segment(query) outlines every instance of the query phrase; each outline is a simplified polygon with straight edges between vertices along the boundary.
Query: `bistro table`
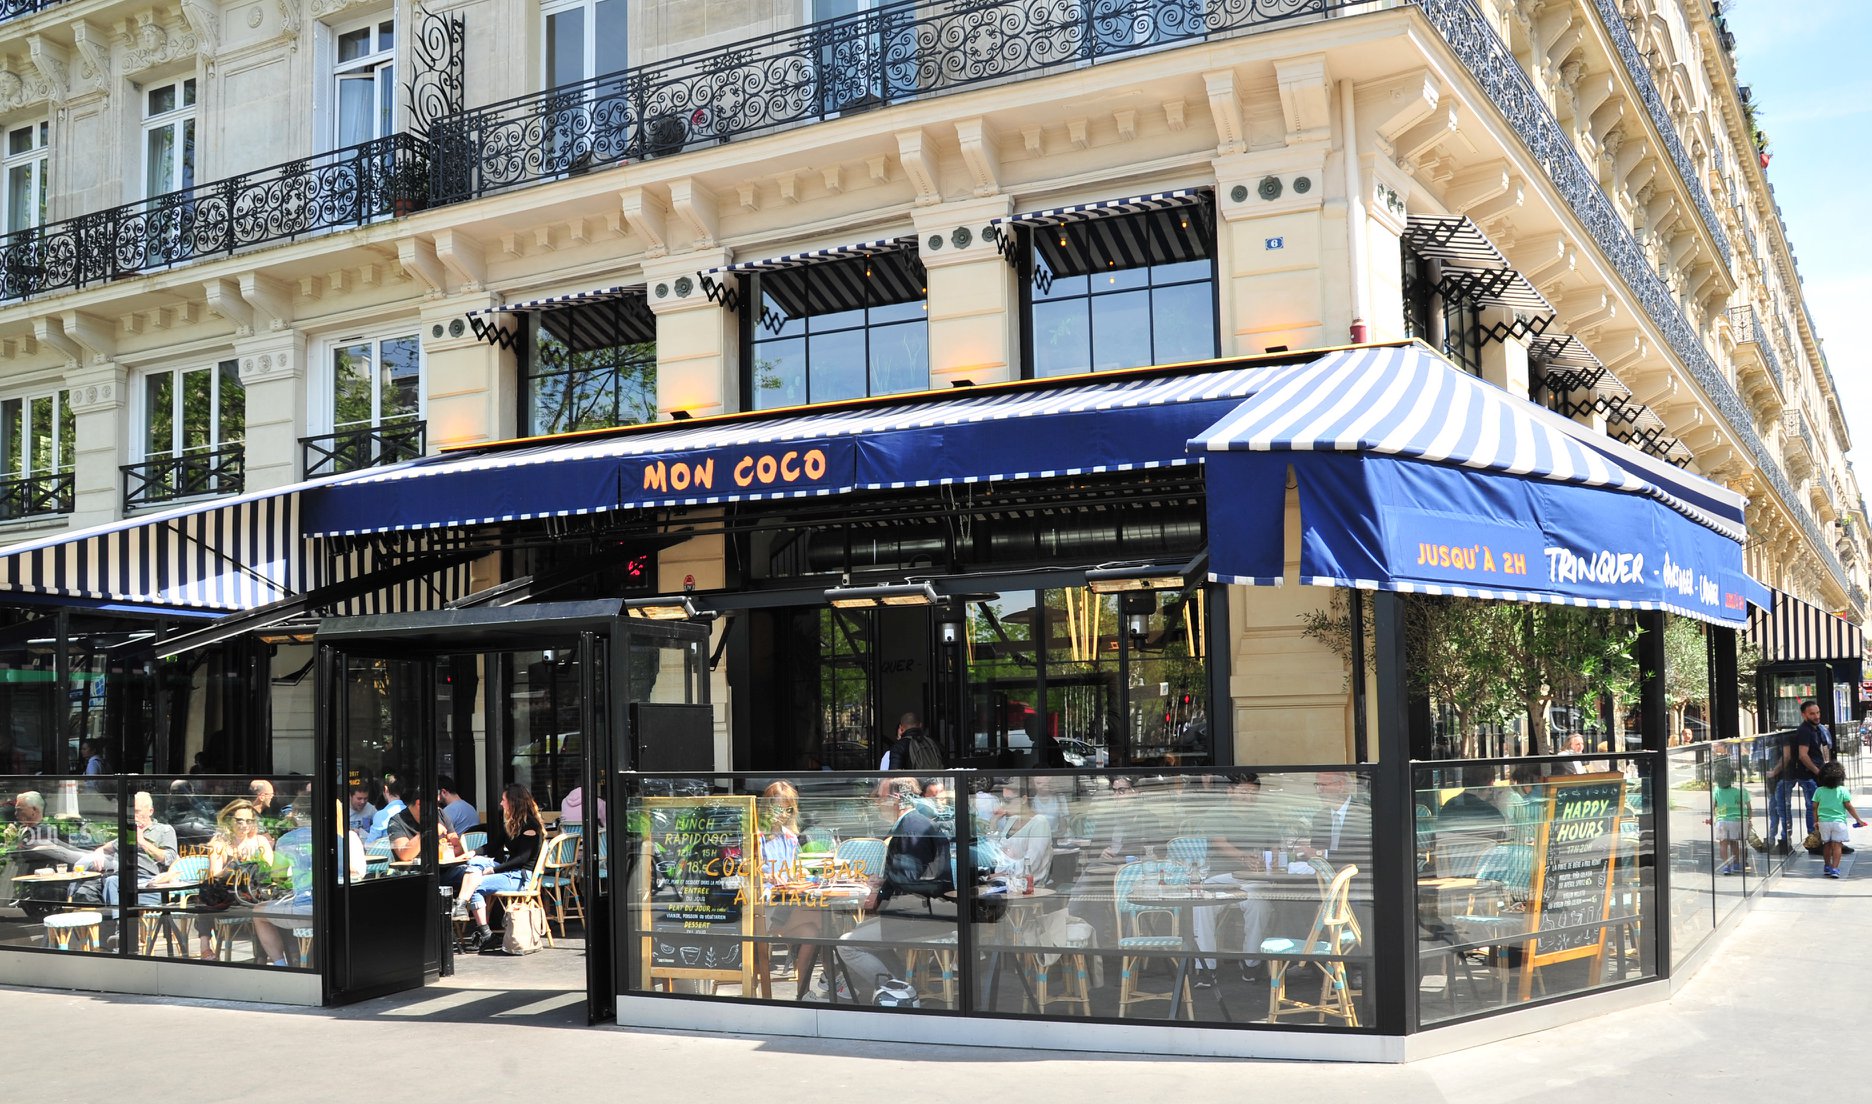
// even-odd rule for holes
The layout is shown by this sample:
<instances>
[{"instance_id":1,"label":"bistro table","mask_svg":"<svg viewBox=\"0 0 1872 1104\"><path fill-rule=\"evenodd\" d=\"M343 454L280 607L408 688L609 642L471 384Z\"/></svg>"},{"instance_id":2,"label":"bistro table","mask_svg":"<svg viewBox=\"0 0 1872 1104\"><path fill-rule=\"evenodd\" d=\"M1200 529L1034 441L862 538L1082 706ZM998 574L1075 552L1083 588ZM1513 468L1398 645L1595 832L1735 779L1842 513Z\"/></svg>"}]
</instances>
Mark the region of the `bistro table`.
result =
<instances>
[{"instance_id":1,"label":"bistro table","mask_svg":"<svg viewBox=\"0 0 1872 1104\"><path fill-rule=\"evenodd\" d=\"M141 913L145 919L155 916L156 926L145 926L143 954L152 955L159 932L163 936L167 952L173 957L175 952L174 941L175 927L174 917L177 913L189 911L187 906L171 903L177 896L197 891L205 882L197 880L161 882L152 881L139 886L137 895L152 894L159 896L159 903L154 910L143 906Z\"/></svg>"},{"instance_id":2,"label":"bistro table","mask_svg":"<svg viewBox=\"0 0 1872 1104\"><path fill-rule=\"evenodd\" d=\"M976 899L998 899L1004 902L1008 910L1007 922L1010 931L1017 940L1023 937L1033 922L1034 908L1058 896L1058 891L1050 888L1038 887L1026 892L1018 892L1008 889L995 892L982 892L993 887L973 887ZM986 946L988 952L983 974L982 996L984 1007L990 1010L995 1009L998 984L1007 953L1020 955L1031 953L1018 943L1012 945L993 943ZM1023 1008L1038 1003L1024 971L1016 960L1015 976L1023 991L1026 1003ZM956 890L949 890L942 895L949 900L958 900Z\"/></svg>"},{"instance_id":3,"label":"bistro table","mask_svg":"<svg viewBox=\"0 0 1872 1104\"><path fill-rule=\"evenodd\" d=\"M70 903L77 885L82 882L101 879L106 876L105 872L90 870L75 870L63 872L37 873L17 876L13 878L14 884L63 886L65 891L65 900Z\"/></svg>"},{"instance_id":4,"label":"bistro table","mask_svg":"<svg viewBox=\"0 0 1872 1104\"><path fill-rule=\"evenodd\" d=\"M806 970L797 972L795 1000L803 1000L810 991L815 968L827 981L829 1002L837 1004L837 971L844 970L830 941L836 939L832 927L833 913L857 913L872 891L872 885L861 882L790 882L767 885L763 903L765 907L794 907L815 909L823 918L823 940L829 941L818 949L825 954L815 953L813 963ZM851 986L848 977L847 982L853 1001L857 1002L857 990ZM826 965L825 958L831 959L832 965Z\"/></svg>"}]
</instances>

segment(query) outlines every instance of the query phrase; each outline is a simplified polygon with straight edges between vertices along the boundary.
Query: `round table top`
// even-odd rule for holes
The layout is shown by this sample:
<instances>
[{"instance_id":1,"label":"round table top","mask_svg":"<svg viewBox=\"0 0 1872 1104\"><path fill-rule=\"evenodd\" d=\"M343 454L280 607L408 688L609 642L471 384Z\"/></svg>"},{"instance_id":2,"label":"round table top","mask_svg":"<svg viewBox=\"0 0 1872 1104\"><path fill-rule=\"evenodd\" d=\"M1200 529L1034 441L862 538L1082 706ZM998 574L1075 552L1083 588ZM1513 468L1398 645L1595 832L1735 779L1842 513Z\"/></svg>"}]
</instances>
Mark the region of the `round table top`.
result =
<instances>
[{"instance_id":1,"label":"round table top","mask_svg":"<svg viewBox=\"0 0 1872 1104\"><path fill-rule=\"evenodd\" d=\"M1134 891L1128 895L1128 902L1135 905L1192 905L1196 906L1244 900L1248 895L1237 889L1212 886L1167 886L1162 893L1154 887L1144 890Z\"/></svg>"},{"instance_id":2,"label":"round table top","mask_svg":"<svg viewBox=\"0 0 1872 1104\"><path fill-rule=\"evenodd\" d=\"M16 876L12 881L32 883L54 883L71 882L104 877L104 873L100 871L70 871L66 872L38 873Z\"/></svg>"},{"instance_id":3,"label":"round table top","mask_svg":"<svg viewBox=\"0 0 1872 1104\"><path fill-rule=\"evenodd\" d=\"M1006 891L991 893L981 892L989 887L976 887L976 895L993 897L1005 900L1010 906L1036 903L1057 895L1058 891L1052 888L1036 887L1030 892ZM943 895L945 899L955 900L955 890L948 890Z\"/></svg>"}]
</instances>

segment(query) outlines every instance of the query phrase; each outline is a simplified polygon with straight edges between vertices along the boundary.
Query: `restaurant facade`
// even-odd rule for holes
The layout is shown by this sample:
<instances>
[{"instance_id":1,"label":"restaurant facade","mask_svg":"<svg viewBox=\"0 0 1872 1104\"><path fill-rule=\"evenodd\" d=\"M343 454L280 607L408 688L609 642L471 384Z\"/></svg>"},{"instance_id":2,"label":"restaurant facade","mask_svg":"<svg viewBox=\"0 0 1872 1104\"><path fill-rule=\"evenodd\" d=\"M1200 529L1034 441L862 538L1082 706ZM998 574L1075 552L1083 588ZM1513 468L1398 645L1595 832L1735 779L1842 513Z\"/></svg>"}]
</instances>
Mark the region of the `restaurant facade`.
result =
<instances>
[{"instance_id":1,"label":"restaurant facade","mask_svg":"<svg viewBox=\"0 0 1872 1104\"><path fill-rule=\"evenodd\" d=\"M153 276L30 288L0 315L18 375L59 379L41 443L31 403L20 422L64 509L23 515L0 559L8 749L0 981L333 1005L419 988L452 969L446 862L351 860L341 803L390 776L423 796L445 775L487 818L512 783L554 809L575 789L610 808L554 853L558 905L575 887L593 1022L1080 1049L1400 1060L1669 995L1788 858L1742 847L1773 801L1750 766L1787 690L1738 638L1798 605L1834 610L1826 679L1858 682L1865 526L1831 381L1805 319L1778 219L1713 208L1637 47L1710 50L1706 14L1676 9L1657 26L1590 3L1536 34L1514 3L1314 3L1252 16L1163 4L1088 13L1080 50L958 79L903 63L983 44L982 5L881 6L682 56L642 46L654 6L632 7L629 40L602 0L521 20L486 3L341 14L285 33L376 45L440 88L442 109L398 106L421 132L423 198L260 252L183 259ZM459 79L503 32L542 46L548 91L469 105ZM854 86L808 78L810 107L758 117L716 75L731 57L753 69L869 73ZM268 857L220 902L201 888L260 780L275 796L251 817ZM1689 143L1743 194L1762 183L1730 131ZM907 714L935 741L944 766L879 765ZM164 878L115 854L152 822L175 832ZM1798 314L1798 347L1759 321L1758 302ZM586 75L560 69L576 9ZM1705 79L1695 95L1727 105L1736 90ZM234 83L201 69L206 106ZM590 76L613 47L632 69Z\"/></svg>"}]
</instances>

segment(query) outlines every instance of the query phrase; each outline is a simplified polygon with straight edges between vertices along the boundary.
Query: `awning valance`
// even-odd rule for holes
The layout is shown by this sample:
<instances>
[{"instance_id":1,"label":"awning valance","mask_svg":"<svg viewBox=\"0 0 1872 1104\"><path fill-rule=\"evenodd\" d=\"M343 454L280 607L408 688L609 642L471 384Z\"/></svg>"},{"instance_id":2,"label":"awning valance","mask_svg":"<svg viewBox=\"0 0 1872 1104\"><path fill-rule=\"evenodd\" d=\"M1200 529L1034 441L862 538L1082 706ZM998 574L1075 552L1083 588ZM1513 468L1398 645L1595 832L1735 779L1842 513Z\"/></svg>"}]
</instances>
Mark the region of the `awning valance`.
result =
<instances>
[{"instance_id":1,"label":"awning valance","mask_svg":"<svg viewBox=\"0 0 1872 1104\"><path fill-rule=\"evenodd\" d=\"M595 513L617 509L824 496L852 491L1061 476L1197 463L1182 448L1185 441L1253 392L1265 366L1225 366L1208 371L1059 384L1033 383L958 395L866 403L843 409L779 416L739 416L691 424L661 423L607 435L483 453L436 457L361 475L323 492L308 508L308 532L332 534L470 525Z\"/></svg>"},{"instance_id":2,"label":"awning valance","mask_svg":"<svg viewBox=\"0 0 1872 1104\"><path fill-rule=\"evenodd\" d=\"M1257 393L1189 444L1205 456L1213 576L1231 581L1266 582L1282 574L1280 527L1236 507L1234 489L1285 485L1289 469L1298 480L1302 525L1301 580L1314 584L1673 611L1720 623L1741 624L1749 602L1769 599L1741 569L1742 497L1636 452L1459 370L1425 346L1351 349L1270 373Z\"/></svg>"},{"instance_id":3,"label":"awning valance","mask_svg":"<svg viewBox=\"0 0 1872 1104\"><path fill-rule=\"evenodd\" d=\"M1411 215L1403 237L1411 250L1423 258L1441 261L1442 276L1437 290L1448 298L1461 298L1483 305L1498 306L1531 314L1551 317L1556 312L1545 298L1520 272L1512 268L1505 256L1476 224L1465 216Z\"/></svg>"},{"instance_id":4,"label":"awning valance","mask_svg":"<svg viewBox=\"0 0 1872 1104\"><path fill-rule=\"evenodd\" d=\"M721 274L761 275L758 321L771 332L777 332L790 320L883 305L919 301L926 295L926 276L913 236L903 236L800 252L762 260L742 262L698 273L706 294L736 310L747 290L729 294L715 280Z\"/></svg>"},{"instance_id":5,"label":"awning valance","mask_svg":"<svg viewBox=\"0 0 1872 1104\"><path fill-rule=\"evenodd\" d=\"M491 319L495 314L539 315L542 328L575 352L655 341L655 317L648 307L646 290L643 284L615 286L583 292L555 295L469 312L467 317L477 336L483 341L512 348L519 336Z\"/></svg>"}]
</instances>

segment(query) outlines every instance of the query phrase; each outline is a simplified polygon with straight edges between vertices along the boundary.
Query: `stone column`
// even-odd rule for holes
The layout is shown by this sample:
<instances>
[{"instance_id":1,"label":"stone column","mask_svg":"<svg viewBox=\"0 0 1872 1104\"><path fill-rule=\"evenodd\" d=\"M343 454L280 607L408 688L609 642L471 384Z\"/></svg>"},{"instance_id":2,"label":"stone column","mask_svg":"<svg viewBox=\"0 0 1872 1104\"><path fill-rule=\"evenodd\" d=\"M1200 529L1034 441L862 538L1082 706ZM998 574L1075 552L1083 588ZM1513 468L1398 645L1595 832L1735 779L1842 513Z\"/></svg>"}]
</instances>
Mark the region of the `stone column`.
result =
<instances>
[{"instance_id":1,"label":"stone column","mask_svg":"<svg viewBox=\"0 0 1872 1104\"><path fill-rule=\"evenodd\" d=\"M304 336L291 328L236 340L234 345L240 379L244 389L246 419L244 449L245 489L251 492L298 482L302 475L300 438L307 434L306 346Z\"/></svg>"},{"instance_id":2,"label":"stone column","mask_svg":"<svg viewBox=\"0 0 1872 1104\"><path fill-rule=\"evenodd\" d=\"M742 407L742 382L740 376L740 318L704 290L699 274L730 263L730 253L718 246L647 260L644 269L649 305L656 317L657 343L657 405L660 416L680 410L696 417L739 411ZM715 277L720 287L741 290L735 277ZM758 304L741 300L739 311L758 311Z\"/></svg>"},{"instance_id":3,"label":"stone column","mask_svg":"<svg viewBox=\"0 0 1872 1104\"><path fill-rule=\"evenodd\" d=\"M74 530L110 522L121 516L123 497L122 465L128 463L128 443L138 428L131 424L128 400L129 373L118 363L106 361L70 367L67 373L68 400L74 413L76 442L74 465L74 507L68 522Z\"/></svg>"},{"instance_id":4,"label":"stone column","mask_svg":"<svg viewBox=\"0 0 1872 1104\"><path fill-rule=\"evenodd\" d=\"M982 384L1018 378L1024 373L1020 347L1023 324L1016 270L997 249L990 221L1013 213L1009 196L995 195L916 208L912 211L920 257L927 273L930 388L942 390L961 380Z\"/></svg>"},{"instance_id":5,"label":"stone column","mask_svg":"<svg viewBox=\"0 0 1872 1104\"><path fill-rule=\"evenodd\" d=\"M1301 350L1339 342L1342 332L1329 336L1323 320L1328 297L1343 305L1349 297L1344 263L1328 274L1327 258L1344 258L1344 242L1326 240L1322 207L1328 189L1324 178L1328 148L1321 142L1301 146L1219 156L1211 161L1216 174L1219 353L1223 356L1260 354L1272 345Z\"/></svg>"},{"instance_id":6,"label":"stone column","mask_svg":"<svg viewBox=\"0 0 1872 1104\"><path fill-rule=\"evenodd\" d=\"M482 443L514 437L521 431L521 400L516 348L478 338L466 315L495 306L495 299L484 290L425 300L422 307L420 330L424 359L426 446L430 452L445 446ZM482 318L483 323L499 325L517 341L523 333L519 318L497 314Z\"/></svg>"}]
</instances>

